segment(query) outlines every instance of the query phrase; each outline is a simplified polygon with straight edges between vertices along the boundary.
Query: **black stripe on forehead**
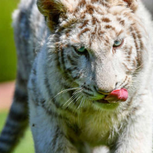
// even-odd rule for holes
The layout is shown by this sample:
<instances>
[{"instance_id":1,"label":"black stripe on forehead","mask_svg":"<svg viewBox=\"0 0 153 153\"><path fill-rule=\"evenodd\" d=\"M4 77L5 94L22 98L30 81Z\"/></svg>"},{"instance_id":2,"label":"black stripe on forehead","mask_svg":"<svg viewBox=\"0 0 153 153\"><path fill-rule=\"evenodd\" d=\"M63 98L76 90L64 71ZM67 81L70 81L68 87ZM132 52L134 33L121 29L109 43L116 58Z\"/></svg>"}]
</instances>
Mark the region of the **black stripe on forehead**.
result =
<instances>
[{"instance_id":1,"label":"black stripe on forehead","mask_svg":"<svg viewBox=\"0 0 153 153\"><path fill-rule=\"evenodd\" d=\"M123 18L119 17L117 17L117 21L123 26L125 26L125 20Z\"/></svg>"},{"instance_id":2,"label":"black stripe on forehead","mask_svg":"<svg viewBox=\"0 0 153 153\"><path fill-rule=\"evenodd\" d=\"M91 30L88 28L86 28L82 30L81 31L78 35L78 37L79 39L81 35Z\"/></svg>"},{"instance_id":3,"label":"black stripe on forehead","mask_svg":"<svg viewBox=\"0 0 153 153\"><path fill-rule=\"evenodd\" d=\"M142 40L142 36L137 27L135 26L131 26L131 33L134 40L136 51L137 49L137 59L138 67L142 67L142 62L143 64L142 57L142 52L144 49L143 41Z\"/></svg>"},{"instance_id":4,"label":"black stripe on forehead","mask_svg":"<svg viewBox=\"0 0 153 153\"><path fill-rule=\"evenodd\" d=\"M79 26L80 29L84 28L89 22L88 18L87 20L84 21L81 26Z\"/></svg>"},{"instance_id":5,"label":"black stripe on forehead","mask_svg":"<svg viewBox=\"0 0 153 153\"><path fill-rule=\"evenodd\" d=\"M108 1L104 0L91 0L87 2L86 0L81 0L78 5L78 7L84 7L86 4L86 7L89 3L90 4L98 3L106 7L110 7L110 3Z\"/></svg>"},{"instance_id":6,"label":"black stripe on forehead","mask_svg":"<svg viewBox=\"0 0 153 153\"><path fill-rule=\"evenodd\" d=\"M102 22L105 22L108 23L112 21L107 17L103 17L102 20Z\"/></svg>"}]
</instances>

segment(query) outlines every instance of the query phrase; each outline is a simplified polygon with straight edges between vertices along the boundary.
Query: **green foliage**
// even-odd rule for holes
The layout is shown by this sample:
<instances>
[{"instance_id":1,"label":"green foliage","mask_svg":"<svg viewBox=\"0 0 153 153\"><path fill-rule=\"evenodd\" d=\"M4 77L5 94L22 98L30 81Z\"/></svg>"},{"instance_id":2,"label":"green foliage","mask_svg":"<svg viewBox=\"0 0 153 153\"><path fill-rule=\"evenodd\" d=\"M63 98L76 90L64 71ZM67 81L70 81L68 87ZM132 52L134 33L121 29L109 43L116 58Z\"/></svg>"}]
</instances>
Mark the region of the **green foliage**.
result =
<instances>
[{"instance_id":1,"label":"green foliage","mask_svg":"<svg viewBox=\"0 0 153 153\"><path fill-rule=\"evenodd\" d=\"M14 151L13 153L34 153L34 150L32 136L30 130L28 129L25 134L23 138L22 138L20 143ZM4 125L7 115L7 113L5 112L1 112L0 115L0 133L2 129L2 128Z\"/></svg>"},{"instance_id":2,"label":"green foliage","mask_svg":"<svg viewBox=\"0 0 153 153\"><path fill-rule=\"evenodd\" d=\"M17 3L18 5L19 0L0 0L0 82L5 81L11 80L15 79L16 75L16 53L13 34L13 29L11 25L12 21L12 14L13 10L17 8Z\"/></svg>"}]
</instances>

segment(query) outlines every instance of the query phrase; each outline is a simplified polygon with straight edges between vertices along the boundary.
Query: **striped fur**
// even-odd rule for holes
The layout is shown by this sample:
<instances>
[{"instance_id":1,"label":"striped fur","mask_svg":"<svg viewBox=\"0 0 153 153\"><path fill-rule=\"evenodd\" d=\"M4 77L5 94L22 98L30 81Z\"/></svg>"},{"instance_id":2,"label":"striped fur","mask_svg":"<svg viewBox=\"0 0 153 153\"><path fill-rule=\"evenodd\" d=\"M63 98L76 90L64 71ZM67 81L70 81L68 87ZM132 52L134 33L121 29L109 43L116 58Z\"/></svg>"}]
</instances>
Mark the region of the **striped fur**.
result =
<instances>
[{"instance_id":1,"label":"striped fur","mask_svg":"<svg viewBox=\"0 0 153 153\"><path fill-rule=\"evenodd\" d=\"M29 102L30 125L32 132L35 145L35 153L107 153L152 153L152 130L153 126L152 117L153 108L152 89L152 76L153 24L150 16L144 7L140 0L41 0L22 0L18 9L14 14L14 27L18 58L18 75L13 103L4 129L0 138L0 153L11 152L18 141L20 136L27 125L28 120L27 97ZM129 95L128 100L123 103L115 101L109 104L105 103L98 103L102 98L113 90L122 88L127 88ZM113 47L114 41L122 39L122 45L119 47ZM83 53L77 50L82 47L86 49Z\"/></svg>"}]
</instances>

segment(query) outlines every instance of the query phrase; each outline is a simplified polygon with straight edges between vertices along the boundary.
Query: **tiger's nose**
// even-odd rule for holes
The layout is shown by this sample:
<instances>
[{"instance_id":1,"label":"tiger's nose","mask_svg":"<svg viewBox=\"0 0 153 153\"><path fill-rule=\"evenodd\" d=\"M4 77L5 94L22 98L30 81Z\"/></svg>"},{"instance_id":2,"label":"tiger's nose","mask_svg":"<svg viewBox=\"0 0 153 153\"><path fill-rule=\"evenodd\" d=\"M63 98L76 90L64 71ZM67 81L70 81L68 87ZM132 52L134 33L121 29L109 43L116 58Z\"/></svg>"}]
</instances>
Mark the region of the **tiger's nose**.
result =
<instances>
[{"instance_id":1,"label":"tiger's nose","mask_svg":"<svg viewBox=\"0 0 153 153\"><path fill-rule=\"evenodd\" d=\"M115 89L110 90L106 90L96 87L95 86L95 90L100 94L104 95L108 95Z\"/></svg>"},{"instance_id":2,"label":"tiger's nose","mask_svg":"<svg viewBox=\"0 0 153 153\"><path fill-rule=\"evenodd\" d=\"M97 87L96 86L96 91L100 94L105 95L109 95L112 91L113 90L109 91L111 90L103 90Z\"/></svg>"}]
</instances>

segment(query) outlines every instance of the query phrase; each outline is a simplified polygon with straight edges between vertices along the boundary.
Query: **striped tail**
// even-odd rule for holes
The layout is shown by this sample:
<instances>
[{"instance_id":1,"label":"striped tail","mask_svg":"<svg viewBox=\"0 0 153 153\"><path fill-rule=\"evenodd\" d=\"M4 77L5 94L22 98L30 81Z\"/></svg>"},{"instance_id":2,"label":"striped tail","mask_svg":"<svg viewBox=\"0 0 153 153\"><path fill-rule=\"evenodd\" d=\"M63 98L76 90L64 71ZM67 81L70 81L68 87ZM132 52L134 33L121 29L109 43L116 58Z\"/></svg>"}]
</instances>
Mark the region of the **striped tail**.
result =
<instances>
[{"instance_id":1,"label":"striped tail","mask_svg":"<svg viewBox=\"0 0 153 153\"><path fill-rule=\"evenodd\" d=\"M19 78L16 84L16 87L14 95L13 103L12 105L3 130L0 136L0 153L9 153L12 151L19 141L19 139L23 134L28 124L28 115L27 98L27 92L25 87L26 87L24 82L20 79L19 81Z\"/></svg>"}]
</instances>

